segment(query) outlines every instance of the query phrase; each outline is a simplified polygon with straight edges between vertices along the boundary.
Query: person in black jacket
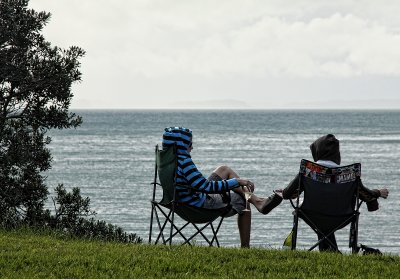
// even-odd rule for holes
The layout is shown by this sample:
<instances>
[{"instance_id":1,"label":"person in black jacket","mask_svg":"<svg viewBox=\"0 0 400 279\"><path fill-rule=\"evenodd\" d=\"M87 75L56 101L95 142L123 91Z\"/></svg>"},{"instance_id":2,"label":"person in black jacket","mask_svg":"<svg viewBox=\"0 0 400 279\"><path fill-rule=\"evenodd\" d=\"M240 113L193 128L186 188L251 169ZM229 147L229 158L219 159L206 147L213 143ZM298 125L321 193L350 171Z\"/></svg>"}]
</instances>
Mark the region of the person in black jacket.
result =
<instances>
[{"instance_id":1,"label":"person in black jacket","mask_svg":"<svg viewBox=\"0 0 400 279\"><path fill-rule=\"evenodd\" d=\"M312 156L315 162L326 167L340 167L341 159L339 145L339 141L332 133L319 138L310 145ZM366 202L368 211L374 211L379 209L379 204L377 199L381 197L385 199L388 197L389 192L387 188L379 189L369 189L362 184L362 181L359 185L359 196L362 201ZM296 198L303 190L301 185L300 188L300 193L298 193L299 175L299 173L289 184L285 189L275 191L282 195L283 199L287 199ZM320 251L323 251L332 249L327 241L322 241L319 246ZM336 240L333 233L329 240L336 245ZM322 239L319 234L319 239Z\"/></svg>"}]
</instances>

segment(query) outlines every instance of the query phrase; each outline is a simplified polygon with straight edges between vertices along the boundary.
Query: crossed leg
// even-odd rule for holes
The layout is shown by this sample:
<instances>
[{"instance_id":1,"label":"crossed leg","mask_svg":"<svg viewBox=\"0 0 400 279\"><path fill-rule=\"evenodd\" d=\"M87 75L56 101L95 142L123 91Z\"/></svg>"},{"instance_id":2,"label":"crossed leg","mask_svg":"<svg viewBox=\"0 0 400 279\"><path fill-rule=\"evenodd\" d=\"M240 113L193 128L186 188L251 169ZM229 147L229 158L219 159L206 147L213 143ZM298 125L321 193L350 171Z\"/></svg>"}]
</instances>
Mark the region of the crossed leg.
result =
<instances>
[{"instance_id":1,"label":"crossed leg","mask_svg":"<svg viewBox=\"0 0 400 279\"><path fill-rule=\"evenodd\" d=\"M265 214L269 213L270 211L282 201L281 197L274 194L266 198L263 198L259 197L253 193L250 198L249 201L252 205L253 204L260 213ZM238 174L229 167L227 166L218 166L213 172L217 174L223 179L240 178ZM243 196L244 198L244 191L242 187L238 187L233 190L233 191Z\"/></svg>"},{"instance_id":2,"label":"crossed leg","mask_svg":"<svg viewBox=\"0 0 400 279\"><path fill-rule=\"evenodd\" d=\"M240 239L242 248L248 248L250 245L251 221L251 211L245 211L241 213L243 214L238 214L238 218L237 222L239 231ZM273 205L273 197L263 198L258 197L253 193L248 201L255 206L258 211L264 214L266 214L273 209L277 205ZM238 174L229 167L227 166L219 166L212 172L219 176L223 179L240 178ZM244 197L244 191L242 187L236 187L233 191ZM281 201L279 199L278 205Z\"/></svg>"}]
</instances>

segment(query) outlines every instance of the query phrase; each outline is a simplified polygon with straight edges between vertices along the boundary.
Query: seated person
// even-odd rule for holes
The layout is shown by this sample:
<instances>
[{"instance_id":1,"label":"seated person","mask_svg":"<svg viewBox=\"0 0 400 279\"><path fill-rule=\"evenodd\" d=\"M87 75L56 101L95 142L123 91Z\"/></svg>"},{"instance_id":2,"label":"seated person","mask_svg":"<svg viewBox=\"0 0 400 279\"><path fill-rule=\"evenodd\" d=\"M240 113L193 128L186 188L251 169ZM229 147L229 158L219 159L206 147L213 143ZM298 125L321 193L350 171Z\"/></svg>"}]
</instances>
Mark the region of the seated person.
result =
<instances>
[{"instance_id":1,"label":"seated person","mask_svg":"<svg viewBox=\"0 0 400 279\"><path fill-rule=\"evenodd\" d=\"M229 217L238 214L238 225L241 244L241 247L249 247L250 241L251 219L251 211L243 211L246 207L246 201L244 197L244 192L253 192L255 187L253 182L247 179L240 178L237 173L227 166L220 166L215 169L208 179L203 176L198 170L192 159L190 154L193 149L192 140L192 131L186 128L180 127L171 127L164 130L162 146L164 150L176 143L178 160L177 173L177 184L182 184L190 186L190 188L176 186L178 201L193 206L212 209L222 208L228 205L221 194L230 190L234 191L230 194L232 209L225 217ZM254 205L258 211L264 214L268 213L275 207L281 203L282 199L279 195L274 194L267 198L261 198L252 193L248 199L248 202ZM201 192L195 190L201 190Z\"/></svg>"},{"instance_id":2,"label":"seated person","mask_svg":"<svg viewBox=\"0 0 400 279\"><path fill-rule=\"evenodd\" d=\"M316 163L331 168L340 167L341 157L339 147L339 141L332 133L319 138L310 145L312 156ZM378 209L379 205L377 199L380 197L386 199L389 193L386 188L380 189L375 189L371 190L367 188L360 182L359 189L359 196L362 201L366 202L369 211L374 211ZM275 191L282 195L283 199L287 199L296 198L300 193L297 192L299 181L299 173L289 184L285 189ZM319 245L319 250L323 251L332 249L328 241L322 241ZM336 241L334 233L328 239L337 247ZM318 235L318 239L322 239L322 235ZM304 190L300 188L301 193Z\"/></svg>"}]
</instances>

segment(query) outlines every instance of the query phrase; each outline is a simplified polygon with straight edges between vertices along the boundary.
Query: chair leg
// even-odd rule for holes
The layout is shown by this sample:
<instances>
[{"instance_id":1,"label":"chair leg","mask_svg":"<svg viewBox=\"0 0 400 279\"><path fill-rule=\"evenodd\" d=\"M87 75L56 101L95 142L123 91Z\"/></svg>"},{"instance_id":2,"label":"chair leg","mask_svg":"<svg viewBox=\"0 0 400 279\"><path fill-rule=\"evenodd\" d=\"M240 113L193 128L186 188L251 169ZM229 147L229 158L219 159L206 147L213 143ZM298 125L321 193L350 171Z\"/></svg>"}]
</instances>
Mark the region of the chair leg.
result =
<instances>
[{"instance_id":1,"label":"chair leg","mask_svg":"<svg viewBox=\"0 0 400 279\"><path fill-rule=\"evenodd\" d=\"M356 214L355 219L351 224L349 240L349 248L351 248L353 254L354 254L358 253L359 249L358 248L358 226L359 214Z\"/></svg>"},{"instance_id":2,"label":"chair leg","mask_svg":"<svg viewBox=\"0 0 400 279\"><path fill-rule=\"evenodd\" d=\"M293 229L291 250L296 250L297 241L298 225L298 214L297 209L294 216Z\"/></svg>"},{"instance_id":3,"label":"chair leg","mask_svg":"<svg viewBox=\"0 0 400 279\"><path fill-rule=\"evenodd\" d=\"M216 230L214 231L213 227L212 226L214 236L213 237L212 241L210 242L213 243L215 239L215 241L217 245L217 247L221 247L220 246L217 236L218 233L224 219L224 217L221 217Z\"/></svg>"},{"instance_id":4,"label":"chair leg","mask_svg":"<svg viewBox=\"0 0 400 279\"><path fill-rule=\"evenodd\" d=\"M184 243L182 244L190 244L189 241L191 240L199 234L203 237L203 239L210 245L208 246L212 246L212 243L208 238L203 232L204 229L208 227L211 223L211 222L207 223L205 225L200 228L195 224L193 223L191 223L195 228L198 231L195 233Z\"/></svg>"},{"instance_id":5,"label":"chair leg","mask_svg":"<svg viewBox=\"0 0 400 279\"><path fill-rule=\"evenodd\" d=\"M322 251L333 251L341 253L338 248L335 237L334 232L331 232L327 234L326 235L320 232L318 233L317 234L319 239L317 243L309 249L309 251L313 250L316 246L319 246L319 250Z\"/></svg>"},{"instance_id":6,"label":"chair leg","mask_svg":"<svg viewBox=\"0 0 400 279\"><path fill-rule=\"evenodd\" d=\"M174 208L174 204L173 206L172 213L172 217L170 229L170 236L169 245L172 245L172 236L174 224L174 214L175 216Z\"/></svg>"},{"instance_id":7,"label":"chair leg","mask_svg":"<svg viewBox=\"0 0 400 279\"><path fill-rule=\"evenodd\" d=\"M186 224L179 228L175 225L173 225L174 229L176 230L172 235L171 237L166 240L166 241L170 241L171 240L178 234L184 239L185 243L189 240L182 234L182 230L190 224L188 221ZM189 245L191 244L189 243L188 243Z\"/></svg>"},{"instance_id":8,"label":"chair leg","mask_svg":"<svg viewBox=\"0 0 400 279\"><path fill-rule=\"evenodd\" d=\"M306 223L310 224L310 228L319 236L319 240L312 246L308 249L308 251L312 251L324 241L326 241L328 244L330 246L336 251L340 253L342 253L338 250L337 245L335 245L332 241L332 240L328 238L329 236L333 235L333 234L337 229L332 230L330 233L326 234L319 230L317 226L305 215L303 213L302 217L306 222ZM339 228L340 226L336 227ZM342 225L345 223L341 224Z\"/></svg>"},{"instance_id":9,"label":"chair leg","mask_svg":"<svg viewBox=\"0 0 400 279\"><path fill-rule=\"evenodd\" d=\"M155 205L152 203L151 217L150 220L149 236L149 238L148 243L151 244L152 231L153 225L153 218L155 209Z\"/></svg>"},{"instance_id":10,"label":"chair leg","mask_svg":"<svg viewBox=\"0 0 400 279\"><path fill-rule=\"evenodd\" d=\"M219 230L222 224L224 218L221 217L216 228L214 226L212 222L209 222L200 227L194 223L188 222L182 226L178 227L174 224L174 213L171 209L169 212L164 211L160 205L156 203L152 203L152 216L150 229L149 236L149 243L151 243L153 231L153 224L154 220L156 221L158 226L159 232L154 243L154 244L158 244L160 239L165 246L167 244L172 245L172 241L175 236L179 234L183 240L183 244L187 244L191 245L190 241L198 235L200 234L209 246L213 246L214 242L219 247L220 245L217 236ZM182 232L190 223L197 230L191 237L187 238ZM212 234L212 239L211 236L207 236L204 232L207 227L209 227ZM166 229L168 227L168 223L170 225L169 230L169 237L165 237ZM164 217L163 221L161 216Z\"/></svg>"},{"instance_id":11,"label":"chair leg","mask_svg":"<svg viewBox=\"0 0 400 279\"><path fill-rule=\"evenodd\" d=\"M187 238L180 232L190 223L186 223L183 227L179 228L173 223L171 218L170 217L172 213L172 211L169 212L168 215L162 210L162 208L157 205L157 207L159 210L164 216L165 220L163 226L161 226L160 222L158 222L159 226L160 232L155 243L156 244L157 244L161 236L163 240L163 244L167 244L167 242L170 242L170 245L172 242L172 238L179 233L182 238L186 241L187 241ZM172 235L171 233L169 238L165 239L163 233L165 228L168 223L170 223L172 228L173 228L177 231L174 233ZM157 220L159 220L158 215L156 210L155 213L156 211Z\"/></svg>"},{"instance_id":12,"label":"chair leg","mask_svg":"<svg viewBox=\"0 0 400 279\"><path fill-rule=\"evenodd\" d=\"M336 231L341 228L342 228L351 221L351 219L355 218L355 215L354 215L350 217L335 228L331 230L331 232L327 234L325 234L319 230L317 226L305 215L303 213L302 217L310 226L314 231L315 233L323 235L323 237L315 244L308 250L310 251L312 250L317 246L323 241L327 241L331 247L335 249L337 252L341 253L335 244L329 239L327 238L330 236Z\"/></svg>"},{"instance_id":13,"label":"chair leg","mask_svg":"<svg viewBox=\"0 0 400 279\"><path fill-rule=\"evenodd\" d=\"M153 201L151 201L152 206L151 215L150 223L149 234L149 244L151 244L151 241L153 232L153 228L154 216L157 217L155 218L158 224L160 229L160 223L159 218L157 212L157 208L159 208L157 204ZM162 210L161 207L160 210Z\"/></svg>"},{"instance_id":14,"label":"chair leg","mask_svg":"<svg viewBox=\"0 0 400 279\"><path fill-rule=\"evenodd\" d=\"M156 210L156 215L158 223L158 226L160 231L158 236L155 242L156 245L161 237L163 241L163 244L166 244L166 241L164 237L164 230L167 223L169 219L169 215L168 218L162 210L161 211L165 218L164 225L163 223L162 227Z\"/></svg>"},{"instance_id":15,"label":"chair leg","mask_svg":"<svg viewBox=\"0 0 400 279\"><path fill-rule=\"evenodd\" d=\"M163 215L165 219L163 224L161 227L161 225L157 211L155 211L156 217L157 217L158 225L160 232L155 242L155 244L157 244L161 236L164 245L166 245L168 241L169 241L173 238L171 236L167 239L164 238L164 230L168 223L173 224L170 226L173 226L176 230L180 230L172 223L172 221L170 217L172 213L172 211L169 211L168 216L162 209L162 208L157 205L157 207L159 210ZM183 238L186 239L182 234L178 231Z\"/></svg>"},{"instance_id":16,"label":"chair leg","mask_svg":"<svg viewBox=\"0 0 400 279\"><path fill-rule=\"evenodd\" d=\"M207 223L204 226L200 227L193 223L188 222L180 228L177 228L174 224L174 228L176 231L172 234L171 238L166 239L166 242L171 241L178 233L184 240L184 242L180 245L184 245L187 244L191 245L190 241L200 234L203 238L208 244L209 246L213 246L214 240L217 244L217 247L221 247L219 245L218 237L217 239L217 234L222 223L222 220L220 220L216 230L211 222ZM196 231L191 237L187 238L181 233L183 229L189 225L189 224L193 224L192 225L196 230ZM213 238L211 240L202 232L209 226L213 234Z\"/></svg>"}]
</instances>

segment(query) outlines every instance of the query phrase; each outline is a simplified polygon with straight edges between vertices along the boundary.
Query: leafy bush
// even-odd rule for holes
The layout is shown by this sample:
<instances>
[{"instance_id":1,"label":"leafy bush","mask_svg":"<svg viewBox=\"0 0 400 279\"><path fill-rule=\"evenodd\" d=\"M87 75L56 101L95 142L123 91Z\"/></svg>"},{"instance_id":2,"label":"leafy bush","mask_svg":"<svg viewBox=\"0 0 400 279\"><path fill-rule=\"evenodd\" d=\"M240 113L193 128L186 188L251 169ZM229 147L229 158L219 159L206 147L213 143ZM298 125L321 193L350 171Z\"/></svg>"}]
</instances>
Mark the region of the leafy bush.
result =
<instances>
[{"instance_id":1,"label":"leafy bush","mask_svg":"<svg viewBox=\"0 0 400 279\"><path fill-rule=\"evenodd\" d=\"M55 211L55 215L50 215L49 210L47 214L49 220L44 220L44 226L63 231L63 232L74 236L92 239L97 239L107 241L114 241L126 243L141 243L142 239L135 234L129 234L123 231L123 229L115 225L109 224L104 221L95 220L94 218L87 219L86 217L95 215L96 213L90 209L90 200L88 197L84 198L80 195L80 188L73 188L71 192L67 192L63 185L61 184L55 189L57 196L53 200Z\"/></svg>"}]
</instances>

